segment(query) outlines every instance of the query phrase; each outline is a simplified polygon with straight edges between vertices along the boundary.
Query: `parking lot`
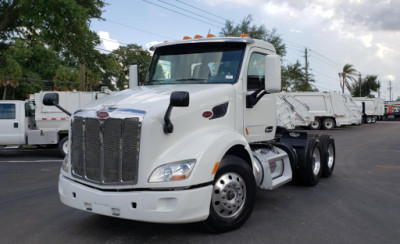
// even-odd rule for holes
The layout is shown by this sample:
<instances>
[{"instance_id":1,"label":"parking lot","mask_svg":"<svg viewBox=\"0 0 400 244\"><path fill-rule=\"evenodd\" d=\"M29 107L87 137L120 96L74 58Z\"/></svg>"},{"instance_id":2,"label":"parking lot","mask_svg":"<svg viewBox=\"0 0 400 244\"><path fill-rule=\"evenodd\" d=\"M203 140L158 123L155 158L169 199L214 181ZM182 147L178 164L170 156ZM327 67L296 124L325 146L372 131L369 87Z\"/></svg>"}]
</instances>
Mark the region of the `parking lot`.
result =
<instances>
[{"instance_id":1,"label":"parking lot","mask_svg":"<svg viewBox=\"0 0 400 244\"><path fill-rule=\"evenodd\" d=\"M313 133L331 133L336 139L336 164L333 176L327 179L323 178L316 187L306 187L289 184L273 191L258 191L256 204L252 215L243 227L235 231L218 235L208 233L201 229L199 224L189 224L171 225L146 223L100 216L66 207L58 200L57 183L59 170L62 162L54 150L26 151L22 152L10 151L0 151L0 243L325 243L400 243L400 121L385 121L374 124L365 124L358 126L348 126L330 131L317 131Z\"/></svg>"}]
</instances>

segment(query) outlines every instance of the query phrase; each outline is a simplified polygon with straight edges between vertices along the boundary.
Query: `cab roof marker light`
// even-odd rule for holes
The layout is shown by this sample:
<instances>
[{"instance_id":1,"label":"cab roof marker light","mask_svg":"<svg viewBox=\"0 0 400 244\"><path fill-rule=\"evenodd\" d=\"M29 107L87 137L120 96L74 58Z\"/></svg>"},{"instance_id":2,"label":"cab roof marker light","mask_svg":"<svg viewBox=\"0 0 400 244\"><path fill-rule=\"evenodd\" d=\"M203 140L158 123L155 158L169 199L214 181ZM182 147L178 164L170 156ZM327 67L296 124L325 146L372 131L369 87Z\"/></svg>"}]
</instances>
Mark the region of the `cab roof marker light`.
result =
<instances>
[{"instance_id":1,"label":"cab roof marker light","mask_svg":"<svg viewBox=\"0 0 400 244\"><path fill-rule=\"evenodd\" d=\"M216 36L210 33L208 35L207 33L207 38L211 38Z\"/></svg>"},{"instance_id":2,"label":"cab roof marker light","mask_svg":"<svg viewBox=\"0 0 400 244\"><path fill-rule=\"evenodd\" d=\"M185 40L192 39L188 36L185 36L184 35L183 40Z\"/></svg>"},{"instance_id":3,"label":"cab roof marker light","mask_svg":"<svg viewBox=\"0 0 400 244\"><path fill-rule=\"evenodd\" d=\"M194 36L194 39L198 39L203 37L202 36L197 34L197 35Z\"/></svg>"},{"instance_id":4,"label":"cab roof marker light","mask_svg":"<svg viewBox=\"0 0 400 244\"><path fill-rule=\"evenodd\" d=\"M243 37L247 37L249 36L245 33L241 33L240 37L243 38Z\"/></svg>"}]
</instances>

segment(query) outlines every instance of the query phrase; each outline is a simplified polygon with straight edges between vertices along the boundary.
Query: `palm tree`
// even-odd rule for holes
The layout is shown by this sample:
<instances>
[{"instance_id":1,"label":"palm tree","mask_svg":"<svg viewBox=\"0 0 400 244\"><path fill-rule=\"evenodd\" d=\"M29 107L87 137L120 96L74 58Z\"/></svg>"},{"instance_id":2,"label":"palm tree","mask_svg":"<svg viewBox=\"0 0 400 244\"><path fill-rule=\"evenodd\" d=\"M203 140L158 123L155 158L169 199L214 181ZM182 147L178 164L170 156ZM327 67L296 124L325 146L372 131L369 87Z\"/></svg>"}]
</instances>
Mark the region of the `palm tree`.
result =
<instances>
[{"instance_id":1,"label":"palm tree","mask_svg":"<svg viewBox=\"0 0 400 244\"><path fill-rule=\"evenodd\" d=\"M355 82L357 81L355 77L356 76L358 76L359 72L354 68L352 64L345 64L341 73L339 73L339 77L341 78L340 83L340 85L342 89L342 93L344 93L344 88L346 85L347 89L351 92L352 91L351 82Z\"/></svg>"}]
</instances>

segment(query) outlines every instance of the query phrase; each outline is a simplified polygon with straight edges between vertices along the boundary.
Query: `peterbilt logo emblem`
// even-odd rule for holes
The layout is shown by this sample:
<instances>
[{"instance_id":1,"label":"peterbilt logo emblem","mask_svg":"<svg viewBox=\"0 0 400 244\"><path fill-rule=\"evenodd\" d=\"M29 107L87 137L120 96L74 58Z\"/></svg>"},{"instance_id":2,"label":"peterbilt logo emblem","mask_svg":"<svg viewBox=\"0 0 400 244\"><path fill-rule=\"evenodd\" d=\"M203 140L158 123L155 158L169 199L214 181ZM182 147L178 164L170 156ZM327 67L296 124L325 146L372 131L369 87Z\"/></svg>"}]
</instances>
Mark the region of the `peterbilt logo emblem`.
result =
<instances>
[{"instance_id":1,"label":"peterbilt logo emblem","mask_svg":"<svg viewBox=\"0 0 400 244\"><path fill-rule=\"evenodd\" d=\"M101 110L99 112L98 110L96 114L98 118L104 119L109 117L109 113L107 111Z\"/></svg>"}]
</instances>

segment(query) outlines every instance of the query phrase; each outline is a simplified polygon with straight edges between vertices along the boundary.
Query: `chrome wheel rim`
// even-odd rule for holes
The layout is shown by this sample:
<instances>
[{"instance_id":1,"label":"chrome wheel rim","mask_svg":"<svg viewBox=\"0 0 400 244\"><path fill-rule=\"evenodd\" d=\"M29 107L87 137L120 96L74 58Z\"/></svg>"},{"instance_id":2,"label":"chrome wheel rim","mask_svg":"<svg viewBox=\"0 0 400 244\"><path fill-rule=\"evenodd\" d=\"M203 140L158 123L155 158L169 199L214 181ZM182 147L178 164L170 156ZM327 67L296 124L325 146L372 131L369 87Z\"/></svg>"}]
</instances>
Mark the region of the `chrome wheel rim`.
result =
<instances>
[{"instance_id":1,"label":"chrome wheel rim","mask_svg":"<svg viewBox=\"0 0 400 244\"><path fill-rule=\"evenodd\" d=\"M312 128L316 129L317 128L319 127L319 122L315 121L314 120L311 124Z\"/></svg>"},{"instance_id":2,"label":"chrome wheel rim","mask_svg":"<svg viewBox=\"0 0 400 244\"><path fill-rule=\"evenodd\" d=\"M312 156L312 168L314 176L317 176L319 174L321 167L321 157L320 150L318 148L314 148Z\"/></svg>"},{"instance_id":3,"label":"chrome wheel rim","mask_svg":"<svg viewBox=\"0 0 400 244\"><path fill-rule=\"evenodd\" d=\"M215 183L213 188L212 203L211 205L218 216L225 219L234 218L240 214L243 210L243 207L245 203L246 193L246 187L245 183L243 179L240 175L231 172L222 175Z\"/></svg>"},{"instance_id":4,"label":"chrome wheel rim","mask_svg":"<svg viewBox=\"0 0 400 244\"><path fill-rule=\"evenodd\" d=\"M333 128L333 122L329 120L326 122L325 123L325 127L329 129Z\"/></svg>"},{"instance_id":5,"label":"chrome wheel rim","mask_svg":"<svg viewBox=\"0 0 400 244\"><path fill-rule=\"evenodd\" d=\"M334 162L334 150L333 145L331 142L328 147L328 160L327 165L330 170L333 166Z\"/></svg>"},{"instance_id":6,"label":"chrome wheel rim","mask_svg":"<svg viewBox=\"0 0 400 244\"><path fill-rule=\"evenodd\" d=\"M62 148L65 154L68 154L68 146L69 142L68 144L69 140L67 140L63 143Z\"/></svg>"}]
</instances>

